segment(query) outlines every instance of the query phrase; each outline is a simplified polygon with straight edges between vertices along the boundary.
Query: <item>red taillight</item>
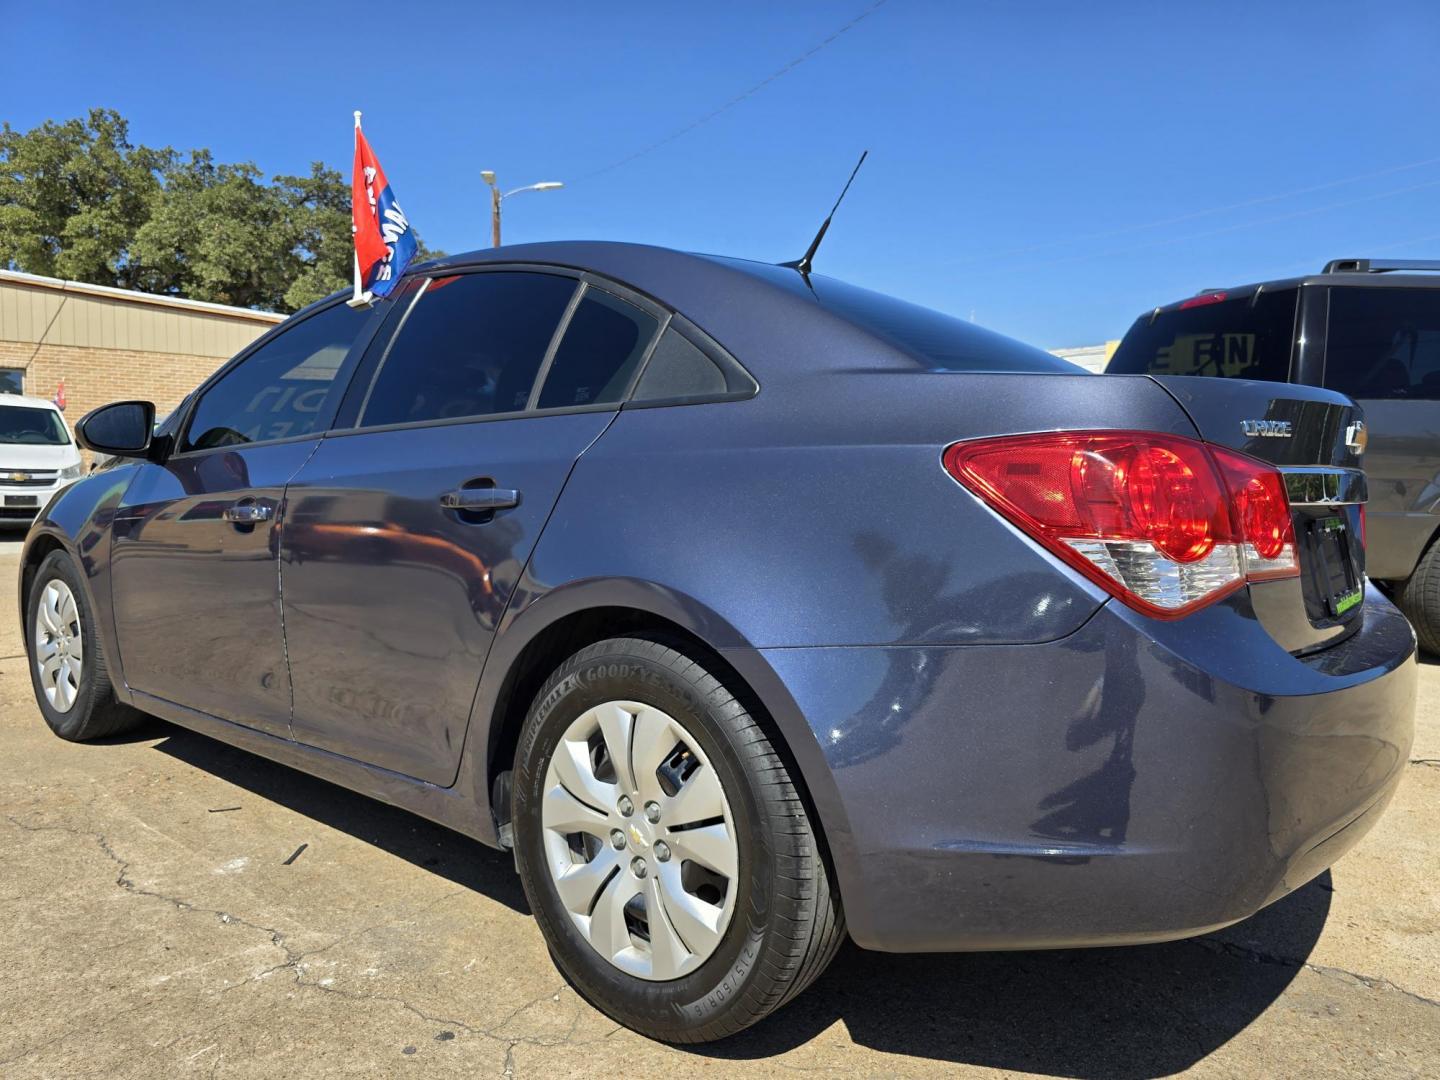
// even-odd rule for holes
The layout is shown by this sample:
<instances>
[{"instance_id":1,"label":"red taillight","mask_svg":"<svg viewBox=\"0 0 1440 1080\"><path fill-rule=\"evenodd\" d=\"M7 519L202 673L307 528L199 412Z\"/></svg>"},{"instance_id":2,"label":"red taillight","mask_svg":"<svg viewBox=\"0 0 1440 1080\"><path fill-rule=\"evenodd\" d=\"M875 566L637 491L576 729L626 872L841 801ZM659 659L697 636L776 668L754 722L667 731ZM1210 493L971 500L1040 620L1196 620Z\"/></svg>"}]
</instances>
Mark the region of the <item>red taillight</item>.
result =
<instances>
[{"instance_id":1,"label":"red taillight","mask_svg":"<svg viewBox=\"0 0 1440 1080\"><path fill-rule=\"evenodd\" d=\"M1298 574L1293 529L1282 476L1264 462L1183 437L1138 432L1073 432L1004 437L954 444L943 455L949 473L1023 530L1136 609L1160 617L1176 617L1211 602L1249 581Z\"/></svg>"},{"instance_id":2,"label":"red taillight","mask_svg":"<svg viewBox=\"0 0 1440 1080\"><path fill-rule=\"evenodd\" d=\"M1227 299L1227 292L1220 291L1218 292L1204 293L1188 299L1179 304L1179 310L1186 310L1191 308L1223 302Z\"/></svg>"}]
</instances>

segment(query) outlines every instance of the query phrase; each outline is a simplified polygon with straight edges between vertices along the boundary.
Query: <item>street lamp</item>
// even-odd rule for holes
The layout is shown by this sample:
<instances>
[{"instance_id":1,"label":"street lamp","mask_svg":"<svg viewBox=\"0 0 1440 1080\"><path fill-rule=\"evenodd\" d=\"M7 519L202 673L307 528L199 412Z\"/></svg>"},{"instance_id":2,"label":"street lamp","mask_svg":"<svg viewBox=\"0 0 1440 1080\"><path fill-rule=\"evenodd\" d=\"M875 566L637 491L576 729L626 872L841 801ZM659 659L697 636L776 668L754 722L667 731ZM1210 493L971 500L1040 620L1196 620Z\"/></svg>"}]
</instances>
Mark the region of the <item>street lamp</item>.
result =
<instances>
[{"instance_id":1,"label":"street lamp","mask_svg":"<svg viewBox=\"0 0 1440 1080\"><path fill-rule=\"evenodd\" d=\"M564 186L562 182L550 181L531 184L502 193L495 183L495 172L491 170L481 170L481 178L490 187L492 194L492 243L495 248L501 246L501 204L503 200L520 193L528 191L542 191L558 189Z\"/></svg>"}]
</instances>

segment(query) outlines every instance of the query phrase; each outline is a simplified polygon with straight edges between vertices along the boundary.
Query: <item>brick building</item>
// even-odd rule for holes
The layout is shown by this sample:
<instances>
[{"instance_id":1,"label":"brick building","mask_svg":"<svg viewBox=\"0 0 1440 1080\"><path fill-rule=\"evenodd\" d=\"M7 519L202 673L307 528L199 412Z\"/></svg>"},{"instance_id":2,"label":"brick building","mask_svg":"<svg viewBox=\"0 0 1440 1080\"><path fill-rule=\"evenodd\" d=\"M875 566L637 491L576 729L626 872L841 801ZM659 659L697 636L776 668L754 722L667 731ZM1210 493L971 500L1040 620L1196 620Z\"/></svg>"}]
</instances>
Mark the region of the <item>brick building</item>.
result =
<instances>
[{"instance_id":1,"label":"brick building","mask_svg":"<svg viewBox=\"0 0 1440 1080\"><path fill-rule=\"evenodd\" d=\"M102 403L129 398L152 400L162 417L222 363L285 317L280 315L0 270L0 391L52 398L63 379L70 423Z\"/></svg>"}]
</instances>

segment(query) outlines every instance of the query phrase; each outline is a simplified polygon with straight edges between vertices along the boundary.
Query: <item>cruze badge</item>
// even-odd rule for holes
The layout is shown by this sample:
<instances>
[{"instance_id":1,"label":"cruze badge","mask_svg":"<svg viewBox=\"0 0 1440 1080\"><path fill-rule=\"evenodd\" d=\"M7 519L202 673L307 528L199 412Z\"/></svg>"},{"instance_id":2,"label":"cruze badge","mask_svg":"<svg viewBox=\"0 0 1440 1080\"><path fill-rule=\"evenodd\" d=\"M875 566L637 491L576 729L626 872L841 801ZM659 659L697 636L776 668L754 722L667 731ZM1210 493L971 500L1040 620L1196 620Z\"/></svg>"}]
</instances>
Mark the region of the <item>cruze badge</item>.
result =
<instances>
[{"instance_id":1,"label":"cruze badge","mask_svg":"<svg viewBox=\"0 0 1440 1080\"><path fill-rule=\"evenodd\" d=\"M1249 437L1290 437L1292 433L1292 425L1290 421L1266 420L1241 420L1243 433Z\"/></svg>"},{"instance_id":2,"label":"cruze badge","mask_svg":"<svg viewBox=\"0 0 1440 1080\"><path fill-rule=\"evenodd\" d=\"M1366 426L1363 421L1355 421L1346 428L1346 447L1357 455L1363 454L1368 444L1368 436Z\"/></svg>"}]
</instances>

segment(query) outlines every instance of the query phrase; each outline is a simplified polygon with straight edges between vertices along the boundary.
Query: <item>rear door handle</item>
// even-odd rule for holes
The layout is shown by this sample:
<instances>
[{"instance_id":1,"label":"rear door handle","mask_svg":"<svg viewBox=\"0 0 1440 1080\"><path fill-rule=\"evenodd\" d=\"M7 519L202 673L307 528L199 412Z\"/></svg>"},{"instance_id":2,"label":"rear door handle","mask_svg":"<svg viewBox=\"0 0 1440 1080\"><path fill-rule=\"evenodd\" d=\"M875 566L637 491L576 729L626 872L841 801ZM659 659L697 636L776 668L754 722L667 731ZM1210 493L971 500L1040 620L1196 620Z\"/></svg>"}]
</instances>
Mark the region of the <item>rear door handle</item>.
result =
<instances>
[{"instance_id":1,"label":"rear door handle","mask_svg":"<svg viewBox=\"0 0 1440 1080\"><path fill-rule=\"evenodd\" d=\"M239 524L252 524L270 520L273 514L273 508L267 505L252 503L239 503L225 508L222 512L222 518L226 521Z\"/></svg>"},{"instance_id":2,"label":"rear door handle","mask_svg":"<svg viewBox=\"0 0 1440 1080\"><path fill-rule=\"evenodd\" d=\"M490 512L517 507L520 502L520 494L517 490L488 487L464 488L446 492L440 496L441 505L448 509L478 512Z\"/></svg>"}]
</instances>

